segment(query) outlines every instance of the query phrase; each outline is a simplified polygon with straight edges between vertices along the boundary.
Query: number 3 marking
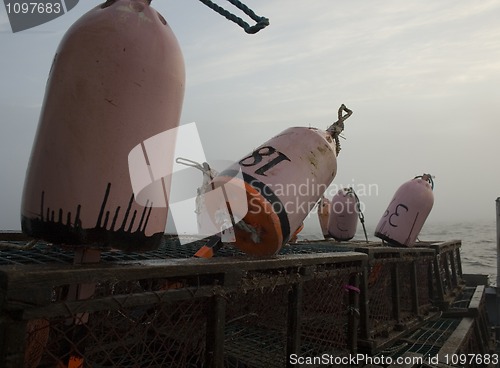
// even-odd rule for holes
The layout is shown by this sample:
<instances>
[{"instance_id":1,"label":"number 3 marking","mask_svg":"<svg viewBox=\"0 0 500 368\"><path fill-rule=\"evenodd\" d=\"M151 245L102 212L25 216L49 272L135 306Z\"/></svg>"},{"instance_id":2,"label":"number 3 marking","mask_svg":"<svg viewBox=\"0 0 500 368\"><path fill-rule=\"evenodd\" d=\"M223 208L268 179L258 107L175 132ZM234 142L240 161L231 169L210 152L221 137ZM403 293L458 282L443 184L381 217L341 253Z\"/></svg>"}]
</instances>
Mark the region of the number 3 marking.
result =
<instances>
[{"instance_id":1,"label":"number 3 marking","mask_svg":"<svg viewBox=\"0 0 500 368\"><path fill-rule=\"evenodd\" d=\"M407 213L409 210L407 206L403 204L398 204L396 207L395 211L389 216L389 224L394 227L398 227L398 225L394 224L392 221L392 219L394 216L399 217L400 213L398 211L399 208L402 208L406 210Z\"/></svg>"}]
</instances>

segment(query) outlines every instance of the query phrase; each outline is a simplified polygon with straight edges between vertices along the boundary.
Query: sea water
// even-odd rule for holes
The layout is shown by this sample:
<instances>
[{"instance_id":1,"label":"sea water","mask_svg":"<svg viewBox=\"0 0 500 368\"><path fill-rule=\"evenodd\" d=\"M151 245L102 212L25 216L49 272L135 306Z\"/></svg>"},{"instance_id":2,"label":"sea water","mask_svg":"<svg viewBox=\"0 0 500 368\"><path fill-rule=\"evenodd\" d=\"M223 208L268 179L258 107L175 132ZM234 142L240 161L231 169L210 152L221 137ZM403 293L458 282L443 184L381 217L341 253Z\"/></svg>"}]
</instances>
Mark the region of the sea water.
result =
<instances>
[{"instance_id":1,"label":"sea water","mask_svg":"<svg viewBox=\"0 0 500 368\"><path fill-rule=\"evenodd\" d=\"M426 222L418 237L418 240L425 241L440 241L461 240L462 244L460 252L462 263L462 270L464 274L480 274L489 276L489 281L491 285L496 285L497 267L496 223L494 217L491 221L457 222L444 223L436 222ZM303 240L308 239L312 240L321 238L319 227L313 231L309 231L299 234L299 239ZM367 225L367 233L369 241L381 241L373 235L375 228ZM358 224L357 232L355 236L354 240L364 240L365 238L362 226Z\"/></svg>"},{"instance_id":2,"label":"sea water","mask_svg":"<svg viewBox=\"0 0 500 368\"><path fill-rule=\"evenodd\" d=\"M496 285L497 267L496 225L494 217L491 221L460 222L444 224L434 223L425 224L418 239L425 240L462 240L462 245L461 250L462 270L464 274L483 274L489 276L490 285Z\"/></svg>"}]
</instances>

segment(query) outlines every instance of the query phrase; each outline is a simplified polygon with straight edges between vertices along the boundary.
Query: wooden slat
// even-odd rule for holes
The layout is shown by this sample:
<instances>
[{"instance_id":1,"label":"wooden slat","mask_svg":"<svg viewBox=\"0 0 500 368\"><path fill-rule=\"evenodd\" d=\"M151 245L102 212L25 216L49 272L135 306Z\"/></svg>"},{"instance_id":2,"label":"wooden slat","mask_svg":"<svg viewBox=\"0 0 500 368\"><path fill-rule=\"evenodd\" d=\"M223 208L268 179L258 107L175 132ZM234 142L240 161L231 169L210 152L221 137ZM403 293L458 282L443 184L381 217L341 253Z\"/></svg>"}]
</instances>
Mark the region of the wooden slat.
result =
<instances>
[{"instance_id":1,"label":"wooden slat","mask_svg":"<svg viewBox=\"0 0 500 368\"><path fill-rule=\"evenodd\" d=\"M283 268L299 268L311 265L339 265L346 263L355 262L361 267L366 263L366 255L353 252L340 253L285 255L262 259L233 257L229 258L193 259L148 260L85 265L28 265L22 266L10 265L0 267L0 284L7 289L34 289L38 287L42 287L89 282L96 282L111 279L117 279L122 281L171 277L184 277L188 276L239 273L243 271L262 271Z\"/></svg>"},{"instance_id":2,"label":"wooden slat","mask_svg":"<svg viewBox=\"0 0 500 368\"><path fill-rule=\"evenodd\" d=\"M468 334L472 327L474 322L473 318L466 317L462 319L460 323L454 331L446 341L438 352L438 356L442 357L446 356L450 356L457 353L464 342ZM442 364L447 362L439 360Z\"/></svg>"},{"instance_id":3,"label":"wooden slat","mask_svg":"<svg viewBox=\"0 0 500 368\"><path fill-rule=\"evenodd\" d=\"M142 292L134 294L113 295L96 299L86 300L79 300L53 303L45 306L31 307L23 305L16 307L17 303L12 302L5 306L5 310L13 310L22 309L22 313L21 318L27 320L39 318L71 317L79 313L107 310L111 311L126 308L172 302L183 300L214 296L216 288L212 287L206 286L197 288L187 288L154 292Z\"/></svg>"}]
</instances>

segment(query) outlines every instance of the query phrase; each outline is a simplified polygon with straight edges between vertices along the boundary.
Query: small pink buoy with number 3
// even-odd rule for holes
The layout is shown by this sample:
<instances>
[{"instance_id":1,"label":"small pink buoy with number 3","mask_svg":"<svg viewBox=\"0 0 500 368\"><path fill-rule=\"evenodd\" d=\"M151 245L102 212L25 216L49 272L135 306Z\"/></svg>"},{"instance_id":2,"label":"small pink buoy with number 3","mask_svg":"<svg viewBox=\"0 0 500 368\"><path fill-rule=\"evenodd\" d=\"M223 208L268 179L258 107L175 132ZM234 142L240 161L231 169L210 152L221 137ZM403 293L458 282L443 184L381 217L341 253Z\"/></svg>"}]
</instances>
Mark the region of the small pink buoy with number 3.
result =
<instances>
[{"instance_id":1,"label":"small pink buoy with number 3","mask_svg":"<svg viewBox=\"0 0 500 368\"><path fill-rule=\"evenodd\" d=\"M388 207L384 213L377 226L374 235L392 245L397 246L411 247L415 245L415 242L433 206L434 201L433 190L434 184L430 174L424 174L405 183L397 190Z\"/></svg>"}]
</instances>

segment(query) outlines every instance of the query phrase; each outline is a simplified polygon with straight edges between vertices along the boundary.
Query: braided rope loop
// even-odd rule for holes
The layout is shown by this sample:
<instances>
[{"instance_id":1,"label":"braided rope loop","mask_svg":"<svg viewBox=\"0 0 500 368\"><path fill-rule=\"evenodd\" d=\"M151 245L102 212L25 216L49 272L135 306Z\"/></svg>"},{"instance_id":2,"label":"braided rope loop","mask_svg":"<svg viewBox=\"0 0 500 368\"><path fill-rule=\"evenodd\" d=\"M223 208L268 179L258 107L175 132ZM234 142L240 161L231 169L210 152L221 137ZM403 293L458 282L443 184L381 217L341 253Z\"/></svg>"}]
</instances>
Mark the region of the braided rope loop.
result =
<instances>
[{"instance_id":1,"label":"braided rope loop","mask_svg":"<svg viewBox=\"0 0 500 368\"><path fill-rule=\"evenodd\" d=\"M249 34L254 34L266 27L270 24L268 18L259 16L253 11L244 4L237 0L226 0L228 1L239 9L241 10L253 20L257 23L252 26L239 17L233 14L222 7L216 4L209 0L199 0L201 2L227 19L237 24L244 29L245 32Z\"/></svg>"}]
</instances>

